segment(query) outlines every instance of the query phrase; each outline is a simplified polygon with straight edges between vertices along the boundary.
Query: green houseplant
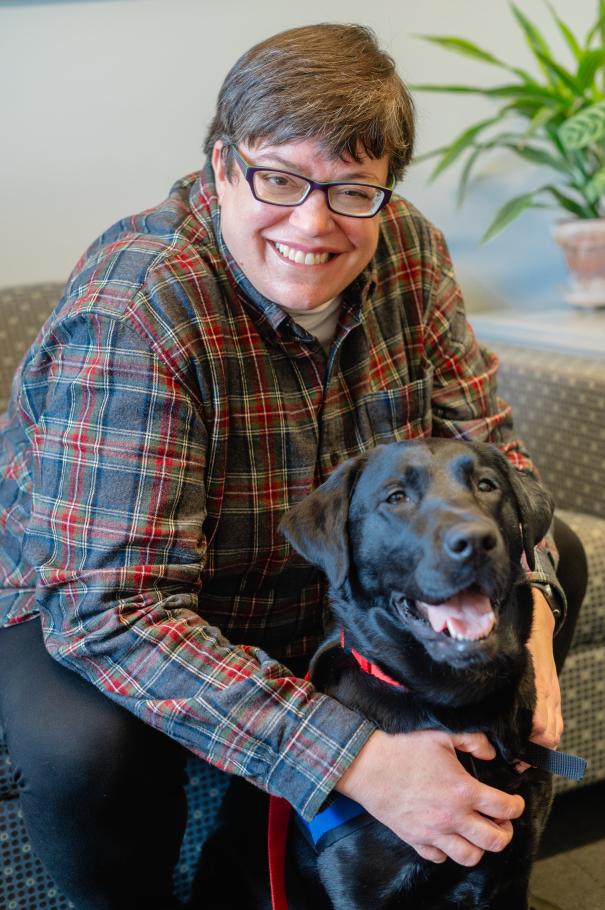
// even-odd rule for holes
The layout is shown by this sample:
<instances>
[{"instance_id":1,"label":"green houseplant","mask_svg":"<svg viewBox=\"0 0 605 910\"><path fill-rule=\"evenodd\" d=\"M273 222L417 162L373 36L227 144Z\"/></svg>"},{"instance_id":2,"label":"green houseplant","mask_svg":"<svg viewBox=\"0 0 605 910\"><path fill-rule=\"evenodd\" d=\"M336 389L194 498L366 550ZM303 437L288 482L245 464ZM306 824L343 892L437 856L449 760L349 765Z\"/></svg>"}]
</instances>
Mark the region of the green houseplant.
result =
<instances>
[{"instance_id":1,"label":"green houseplant","mask_svg":"<svg viewBox=\"0 0 605 910\"><path fill-rule=\"evenodd\" d=\"M466 127L450 144L421 156L417 161L436 156L438 160L430 176L435 179L455 162L462 163L458 181L458 203L465 199L476 164L494 150L504 150L552 175L533 190L511 198L496 214L484 235L483 240L491 239L530 207L556 207L565 214L566 220L555 226L554 237L561 245L572 274L572 285L567 295L569 302L585 305L605 305L605 7L605 0L598 0L594 21L585 38L580 39L558 15L550 3L546 3L569 52L570 63L565 66L556 59L541 30L512 2L511 9L535 61L535 74L509 64L465 38L430 35L420 37L447 50L475 59L503 72L506 76L502 84L486 86L434 84L413 86L414 90L486 96L498 106L494 115ZM579 246L573 238L580 234Z\"/></svg>"}]
</instances>

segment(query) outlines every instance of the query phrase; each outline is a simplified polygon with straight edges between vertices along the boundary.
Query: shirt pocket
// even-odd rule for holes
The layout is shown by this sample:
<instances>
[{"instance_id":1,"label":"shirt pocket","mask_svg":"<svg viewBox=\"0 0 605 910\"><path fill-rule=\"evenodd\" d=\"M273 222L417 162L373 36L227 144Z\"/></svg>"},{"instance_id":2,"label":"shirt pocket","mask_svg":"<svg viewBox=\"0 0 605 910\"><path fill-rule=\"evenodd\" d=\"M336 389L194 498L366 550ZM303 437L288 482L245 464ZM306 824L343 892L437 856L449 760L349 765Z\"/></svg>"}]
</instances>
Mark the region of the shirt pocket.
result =
<instances>
[{"instance_id":1,"label":"shirt pocket","mask_svg":"<svg viewBox=\"0 0 605 910\"><path fill-rule=\"evenodd\" d=\"M431 404L432 386L432 370L428 370L418 379L396 388L383 390L370 394L365 401L365 417L367 421L367 438L370 443L375 445L421 437L431 436L432 422Z\"/></svg>"}]
</instances>

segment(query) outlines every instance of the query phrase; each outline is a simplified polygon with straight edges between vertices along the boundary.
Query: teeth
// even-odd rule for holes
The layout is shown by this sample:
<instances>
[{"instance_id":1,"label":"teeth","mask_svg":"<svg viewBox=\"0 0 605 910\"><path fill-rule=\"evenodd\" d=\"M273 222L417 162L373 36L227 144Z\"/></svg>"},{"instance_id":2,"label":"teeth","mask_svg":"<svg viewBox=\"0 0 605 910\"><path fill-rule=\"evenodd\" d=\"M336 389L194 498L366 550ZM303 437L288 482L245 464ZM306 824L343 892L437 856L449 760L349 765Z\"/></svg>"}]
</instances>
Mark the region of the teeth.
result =
<instances>
[{"instance_id":1,"label":"teeth","mask_svg":"<svg viewBox=\"0 0 605 910\"><path fill-rule=\"evenodd\" d=\"M449 617L447 620L447 628L449 633L452 638L458 641L466 642L471 641L479 641L484 639L488 637L489 632L484 635L480 635L475 637L471 636L465 636L458 632L454 627L452 622Z\"/></svg>"},{"instance_id":2,"label":"teeth","mask_svg":"<svg viewBox=\"0 0 605 910\"><path fill-rule=\"evenodd\" d=\"M274 245L279 252L285 257L296 263L308 265L318 265L327 262L330 257L330 253L309 253L305 254L303 251L292 248L283 243L275 242Z\"/></svg>"}]
</instances>

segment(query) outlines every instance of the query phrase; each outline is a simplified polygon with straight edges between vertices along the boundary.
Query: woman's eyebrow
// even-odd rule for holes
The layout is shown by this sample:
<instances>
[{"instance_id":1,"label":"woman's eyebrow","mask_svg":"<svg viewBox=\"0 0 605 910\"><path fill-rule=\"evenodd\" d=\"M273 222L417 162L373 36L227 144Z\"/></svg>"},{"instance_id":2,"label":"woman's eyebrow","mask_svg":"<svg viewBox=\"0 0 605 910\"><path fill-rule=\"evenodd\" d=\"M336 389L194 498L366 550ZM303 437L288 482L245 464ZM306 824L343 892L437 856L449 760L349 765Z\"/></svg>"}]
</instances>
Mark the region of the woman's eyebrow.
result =
<instances>
[{"instance_id":1,"label":"woman's eyebrow","mask_svg":"<svg viewBox=\"0 0 605 910\"><path fill-rule=\"evenodd\" d=\"M303 176L307 176L295 165L291 162L283 158L277 153L264 153L260 152L258 158L267 160L261 166L271 166L275 162L286 170ZM378 180L375 176L364 171L355 171L339 178L335 182L347 182L350 180L361 179L375 184Z\"/></svg>"}]
</instances>

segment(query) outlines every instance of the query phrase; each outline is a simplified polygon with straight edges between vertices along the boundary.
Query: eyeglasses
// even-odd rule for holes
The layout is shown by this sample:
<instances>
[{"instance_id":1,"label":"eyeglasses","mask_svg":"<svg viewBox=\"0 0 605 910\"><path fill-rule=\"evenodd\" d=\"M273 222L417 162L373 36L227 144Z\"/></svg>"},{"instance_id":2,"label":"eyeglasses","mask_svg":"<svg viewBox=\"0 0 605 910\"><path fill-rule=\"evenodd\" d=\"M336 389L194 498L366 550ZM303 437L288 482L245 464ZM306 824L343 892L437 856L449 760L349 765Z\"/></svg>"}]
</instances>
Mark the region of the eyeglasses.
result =
<instances>
[{"instance_id":1,"label":"eyeglasses","mask_svg":"<svg viewBox=\"0 0 605 910\"><path fill-rule=\"evenodd\" d=\"M301 205L313 190L320 190L325 194L328 208L335 213L357 218L369 218L377 214L390 200L395 183L393 178L390 187L362 183L324 182L313 181L295 173L250 165L234 144L230 145L240 168L254 196L258 201L274 205L290 207Z\"/></svg>"}]
</instances>

